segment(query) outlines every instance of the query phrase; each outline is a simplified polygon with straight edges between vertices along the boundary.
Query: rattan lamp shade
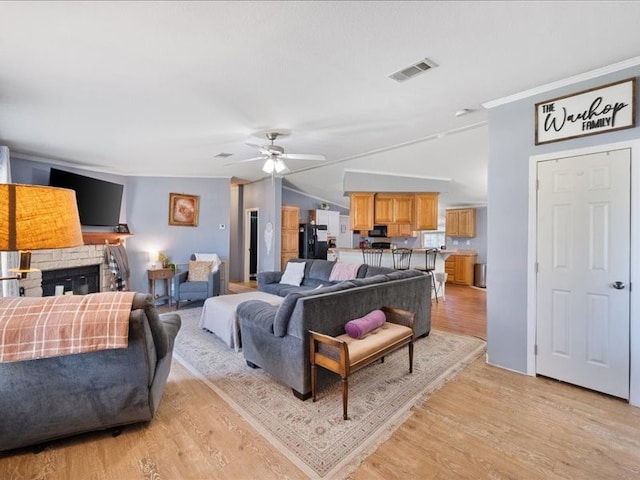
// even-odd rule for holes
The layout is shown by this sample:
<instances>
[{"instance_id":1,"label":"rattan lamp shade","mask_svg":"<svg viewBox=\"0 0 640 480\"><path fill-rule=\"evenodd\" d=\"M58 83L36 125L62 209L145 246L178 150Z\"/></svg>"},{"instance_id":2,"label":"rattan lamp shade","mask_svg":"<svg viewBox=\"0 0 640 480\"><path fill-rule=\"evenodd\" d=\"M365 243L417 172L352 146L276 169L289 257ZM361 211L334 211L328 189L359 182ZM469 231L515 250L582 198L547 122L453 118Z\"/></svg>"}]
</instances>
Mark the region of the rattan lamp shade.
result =
<instances>
[{"instance_id":1,"label":"rattan lamp shade","mask_svg":"<svg viewBox=\"0 0 640 480\"><path fill-rule=\"evenodd\" d=\"M78 211L74 191L66 189L32 185L6 184L0 184L0 251L10 251L63 248L83 245L83 241Z\"/></svg>"}]
</instances>

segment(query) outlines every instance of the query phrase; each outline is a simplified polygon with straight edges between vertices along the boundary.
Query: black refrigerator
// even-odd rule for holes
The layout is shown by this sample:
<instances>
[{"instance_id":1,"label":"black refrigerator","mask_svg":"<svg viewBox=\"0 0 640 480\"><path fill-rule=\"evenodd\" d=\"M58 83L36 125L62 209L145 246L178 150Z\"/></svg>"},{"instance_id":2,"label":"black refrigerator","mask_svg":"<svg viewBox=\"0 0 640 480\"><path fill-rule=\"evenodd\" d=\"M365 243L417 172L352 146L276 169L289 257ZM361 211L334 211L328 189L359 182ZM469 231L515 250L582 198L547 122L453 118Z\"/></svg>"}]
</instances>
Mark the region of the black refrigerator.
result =
<instances>
[{"instance_id":1,"label":"black refrigerator","mask_svg":"<svg viewBox=\"0 0 640 480\"><path fill-rule=\"evenodd\" d=\"M327 225L317 225L306 223L299 225L299 257L306 259L327 259L327 251L328 247L327 238Z\"/></svg>"}]
</instances>

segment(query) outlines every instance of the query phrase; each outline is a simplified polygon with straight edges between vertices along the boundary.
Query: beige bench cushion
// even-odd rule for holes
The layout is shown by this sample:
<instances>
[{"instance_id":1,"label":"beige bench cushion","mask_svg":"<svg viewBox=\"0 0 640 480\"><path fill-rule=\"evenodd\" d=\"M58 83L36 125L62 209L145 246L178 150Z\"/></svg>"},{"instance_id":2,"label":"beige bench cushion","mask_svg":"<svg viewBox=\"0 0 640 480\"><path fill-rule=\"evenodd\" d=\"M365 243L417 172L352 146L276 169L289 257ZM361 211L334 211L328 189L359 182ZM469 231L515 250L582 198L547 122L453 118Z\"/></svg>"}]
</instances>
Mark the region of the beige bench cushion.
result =
<instances>
[{"instance_id":1,"label":"beige bench cushion","mask_svg":"<svg viewBox=\"0 0 640 480\"><path fill-rule=\"evenodd\" d=\"M376 329L359 339L355 339L346 334L341 335L336 338L348 344L349 358L350 365L360 363L367 358L374 355L387 346L400 342L413 335L413 331L407 327L388 322L385 322L382 326Z\"/></svg>"}]
</instances>

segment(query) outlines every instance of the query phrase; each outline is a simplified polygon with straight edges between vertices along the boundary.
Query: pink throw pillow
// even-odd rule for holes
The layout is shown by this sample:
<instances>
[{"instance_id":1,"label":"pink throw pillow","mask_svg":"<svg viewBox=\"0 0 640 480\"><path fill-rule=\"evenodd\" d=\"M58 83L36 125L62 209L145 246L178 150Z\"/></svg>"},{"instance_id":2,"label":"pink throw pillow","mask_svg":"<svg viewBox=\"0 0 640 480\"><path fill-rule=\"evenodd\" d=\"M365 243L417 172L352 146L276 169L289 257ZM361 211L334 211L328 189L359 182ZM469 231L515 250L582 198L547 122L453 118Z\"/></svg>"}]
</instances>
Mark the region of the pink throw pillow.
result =
<instances>
[{"instance_id":1,"label":"pink throw pillow","mask_svg":"<svg viewBox=\"0 0 640 480\"><path fill-rule=\"evenodd\" d=\"M349 321L345 326L345 331L350 337L358 339L375 329L380 327L385 323L386 319L384 312L380 310L375 310L360 318Z\"/></svg>"}]
</instances>

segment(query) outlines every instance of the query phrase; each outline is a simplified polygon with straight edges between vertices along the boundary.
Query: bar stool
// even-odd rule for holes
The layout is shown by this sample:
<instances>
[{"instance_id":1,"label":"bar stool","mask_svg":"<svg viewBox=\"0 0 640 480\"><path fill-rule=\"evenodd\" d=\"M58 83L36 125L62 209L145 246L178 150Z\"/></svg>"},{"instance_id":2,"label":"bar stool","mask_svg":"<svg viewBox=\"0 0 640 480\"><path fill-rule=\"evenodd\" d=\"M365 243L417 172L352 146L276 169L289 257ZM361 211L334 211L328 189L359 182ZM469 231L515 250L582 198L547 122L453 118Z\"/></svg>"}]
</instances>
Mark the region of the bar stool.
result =
<instances>
[{"instance_id":1,"label":"bar stool","mask_svg":"<svg viewBox=\"0 0 640 480\"><path fill-rule=\"evenodd\" d=\"M417 269L426 273L431 276L431 287L435 294L436 303L438 303L437 288L436 283L435 272L434 274L436 263L436 257L438 253L438 249L425 249L425 267L417 267Z\"/></svg>"},{"instance_id":2,"label":"bar stool","mask_svg":"<svg viewBox=\"0 0 640 480\"><path fill-rule=\"evenodd\" d=\"M380 267L383 253L383 249L373 248L368 248L364 247L366 248L362 248L363 260L366 265Z\"/></svg>"},{"instance_id":3,"label":"bar stool","mask_svg":"<svg viewBox=\"0 0 640 480\"><path fill-rule=\"evenodd\" d=\"M397 248L392 250L392 254L394 269L399 270L406 270L410 269L410 263L412 252L412 248Z\"/></svg>"},{"instance_id":4,"label":"bar stool","mask_svg":"<svg viewBox=\"0 0 640 480\"><path fill-rule=\"evenodd\" d=\"M446 301L445 296L445 294L443 290L443 286L446 281L448 276L448 272L435 272L435 279L437 283L437 288L435 292L436 299L438 298L438 294L442 291L442 297L443 301Z\"/></svg>"}]
</instances>

